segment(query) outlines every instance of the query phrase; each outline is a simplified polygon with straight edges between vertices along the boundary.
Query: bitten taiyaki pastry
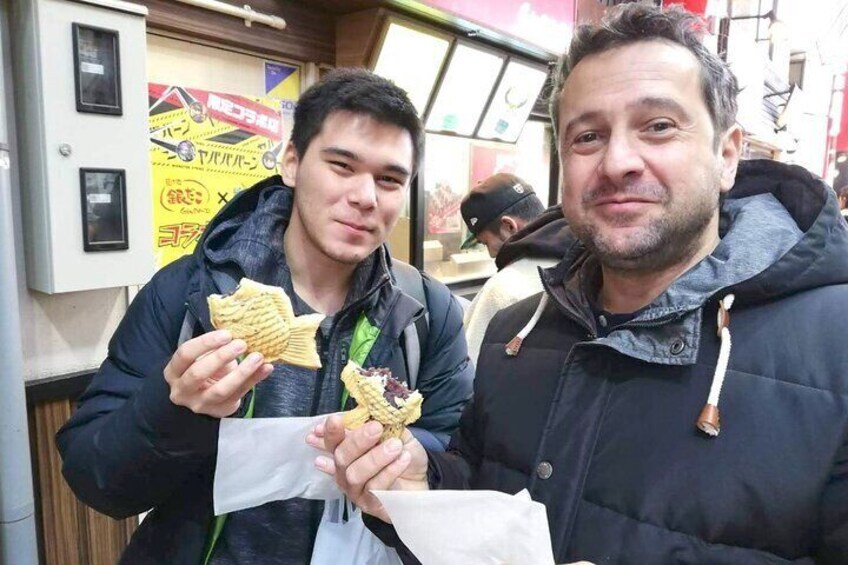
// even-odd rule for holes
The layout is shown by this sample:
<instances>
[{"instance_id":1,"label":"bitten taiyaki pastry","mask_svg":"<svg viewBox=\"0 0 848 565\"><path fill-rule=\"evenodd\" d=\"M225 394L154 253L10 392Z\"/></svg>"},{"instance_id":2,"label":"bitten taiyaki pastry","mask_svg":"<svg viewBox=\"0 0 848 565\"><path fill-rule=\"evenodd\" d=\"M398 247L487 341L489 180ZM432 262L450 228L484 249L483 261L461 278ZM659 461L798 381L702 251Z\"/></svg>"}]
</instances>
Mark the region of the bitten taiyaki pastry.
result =
<instances>
[{"instance_id":1,"label":"bitten taiyaki pastry","mask_svg":"<svg viewBox=\"0 0 848 565\"><path fill-rule=\"evenodd\" d=\"M311 369L321 368L321 364L316 345L315 334L324 316L319 314L295 316L290 298L281 288L262 284L246 278L242 278L237 289L230 295L209 295L208 302L212 324L217 329L228 329L235 338L245 340L248 351L261 352L266 362L289 364Z\"/></svg>"},{"instance_id":2,"label":"bitten taiyaki pastry","mask_svg":"<svg viewBox=\"0 0 848 565\"><path fill-rule=\"evenodd\" d=\"M349 429L356 429L372 419L381 423L385 427L380 440L401 437L404 427L418 420L421 414L422 395L417 391L410 391L406 385L393 378L388 368L375 368L365 369L350 360L340 375L350 395L357 401L357 407L343 413L344 425Z\"/></svg>"}]
</instances>

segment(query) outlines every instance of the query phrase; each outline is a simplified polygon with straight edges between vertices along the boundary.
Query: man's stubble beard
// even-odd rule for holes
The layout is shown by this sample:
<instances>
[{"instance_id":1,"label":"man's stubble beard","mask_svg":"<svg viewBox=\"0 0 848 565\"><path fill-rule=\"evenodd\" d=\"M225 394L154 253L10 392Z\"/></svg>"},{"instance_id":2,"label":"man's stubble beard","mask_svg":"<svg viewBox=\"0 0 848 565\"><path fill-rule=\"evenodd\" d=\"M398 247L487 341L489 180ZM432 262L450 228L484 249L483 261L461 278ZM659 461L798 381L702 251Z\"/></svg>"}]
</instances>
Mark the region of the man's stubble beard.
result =
<instances>
[{"instance_id":1,"label":"man's stubble beard","mask_svg":"<svg viewBox=\"0 0 848 565\"><path fill-rule=\"evenodd\" d=\"M617 271L638 273L662 270L668 267L685 262L700 250L703 243L704 233L718 212L720 191L716 188L713 194L702 194L695 206L684 210L682 214L675 218L667 213L640 229L628 240L624 246L616 245L612 238L602 235L594 225L588 223L580 224L572 224L572 229L577 237L604 267Z\"/></svg>"}]
</instances>

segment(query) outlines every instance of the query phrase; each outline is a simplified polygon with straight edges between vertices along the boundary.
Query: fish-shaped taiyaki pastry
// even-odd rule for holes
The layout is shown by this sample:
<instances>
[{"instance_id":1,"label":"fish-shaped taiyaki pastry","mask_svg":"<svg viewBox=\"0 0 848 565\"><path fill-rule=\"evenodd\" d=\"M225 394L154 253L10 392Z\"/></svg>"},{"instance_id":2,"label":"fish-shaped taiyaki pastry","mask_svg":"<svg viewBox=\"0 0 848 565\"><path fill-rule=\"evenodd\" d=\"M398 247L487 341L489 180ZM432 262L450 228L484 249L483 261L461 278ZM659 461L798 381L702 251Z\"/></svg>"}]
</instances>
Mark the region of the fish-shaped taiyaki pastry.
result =
<instances>
[{"instance_id":1,"label":"fish-shaped taiyaki pastry","mask_svg":"<svg viewBox=\"0 0 848 565\"><path fill-rule=\"evenodd\" d=\"M350 394L357 402L357 407L343 413L344 424L349 429L356 429L372 419L384 425L381 441L392 437L401 438L404 427L420 419L423 396L417 391L410 391L406 385L393 378L388 368L375 368L365 369L350 360L340 376Z\"/></svg>"},{"instance_id":2,"label":"fish-shaped taiyaki pastry","mask_svg":"<svg viewBox=\"0 0 848 565\"><path fill-rule=\"evenodd\" d=\"M312 369L320 368L321 364L316 345L315 334L324 316L320 314L295 316L290 298L281 288L262 284L246 278L242 278L236 291L229 295L209 295L208 302L212 324L217 329L228 329L235 338L246 341L248 351L262 353L265 362L289 364Z\"/></svg>"}]
</instances>

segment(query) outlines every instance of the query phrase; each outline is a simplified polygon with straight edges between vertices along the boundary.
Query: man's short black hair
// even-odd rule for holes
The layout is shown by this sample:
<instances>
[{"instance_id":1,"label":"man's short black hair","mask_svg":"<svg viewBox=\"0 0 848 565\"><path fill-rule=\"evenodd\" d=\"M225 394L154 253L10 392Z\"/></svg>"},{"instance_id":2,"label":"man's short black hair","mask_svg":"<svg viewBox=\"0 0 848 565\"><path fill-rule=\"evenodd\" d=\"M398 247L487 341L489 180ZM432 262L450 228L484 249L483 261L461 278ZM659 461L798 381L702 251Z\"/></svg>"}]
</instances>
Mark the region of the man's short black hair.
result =
<instances>
[{"instance_id":1,"label":"man's short black hair","mask_svg":"<svg viewBox=\"0 0 848 565\"><path fill-rule=\"evenodd\" d=\"M508 216L529 222L535 219L544 212L545 206L535 194L530 194L529 196L518 201L501 213L497 218L486 225L484 229L495 233L499 233L501 217Z\"/></svg>"},{"instance_id":2,"label":"man's short black hair","mask_svg":"<svg viewBox=\"0 0 848 565\"><path fill-rule=\"evenodd\" d=\"M417 170L423 151L423 127L416 110L405 91L386 79L364 69L334 69L300 96L295 111L291 140L299 156L303 158L313 138L319 134L326 119L334 112L343 111L367 115L383 123L397 126L409 132L413 145L413 171Z\"/></svg>"},{"instance_id":3,"label":"man's short black hair","mask_svg":"<svg viewBox=\"0 0 848 565\"><path fill-rule=\"evenodd\" d=\"M554 85L550 100L550 111L555 133L558 128L559 101L566 79L580 61L587 57L638 42L655 40L664 41L684 47L698 60L701 70L702 95L711 117L717 141L723 132L735 124L737 105L736 97L739 91L736 79L725 63L702 44L703 24L699 17L676 6L666 10L641 4L625 4L607 12L600 25L582 25L576 30L567 53L561 57L554 75Z\"/></svg>"}]
</instances>

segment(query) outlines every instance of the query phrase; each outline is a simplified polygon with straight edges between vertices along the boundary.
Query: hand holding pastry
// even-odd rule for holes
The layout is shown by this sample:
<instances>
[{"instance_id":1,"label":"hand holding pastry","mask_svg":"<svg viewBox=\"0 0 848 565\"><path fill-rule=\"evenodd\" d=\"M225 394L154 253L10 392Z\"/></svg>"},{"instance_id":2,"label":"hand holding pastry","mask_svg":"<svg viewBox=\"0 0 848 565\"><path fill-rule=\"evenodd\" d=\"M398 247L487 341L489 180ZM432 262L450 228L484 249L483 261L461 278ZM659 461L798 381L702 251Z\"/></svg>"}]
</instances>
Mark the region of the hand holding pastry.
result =
<instances>
[{"instance_id":1,"label":"hand holding pastry","mask_svg":"<svg viewBox=\"0 0 848 565\"><path fill-rule=\"evenodd\" d=\"M261 354L251 353L238 365L235 360L246 351L246 343L242 340L233 338L229 331L214 331L187 341L178 348L164 370L164 377L170 388L170 399L172 403L189 409L196 413L221 418L229 416L238 410L242 398L252 387L272 373L273 366L265 362Z\"/></svg>"},{"instance_id":2,"label":"hand holding pastry","mask_svg":"<svg viewBox=\"0 0 848 565\"><path fill-rule=\"evenodd\" d=\"M370 491L391 489L404 490L428 490L426 451L405 427L420 418L422 397L418 391L410 391L406 385L395 380L387 368L364 369L351 360L342 372L341 378L350 394L357 402L356 409L332 416L322 425L317 426L307 439L308 443L331 454L333 459L322 457L316 458L316 466L325 473L333 475L340 488L352 502L366 512L388 522L389 518L382 505Z\"/></svg>"},{"instance_id":3,"label":"hand holding pastry","mask_svg":"<svg viewBox=\"0 0 848 565\"><path fill-rule=\"evenodd\" d=\"M381 443L384 427L376 421L370 421L354 430L346 429L341 415L333 415L315 429L306 441L312 445L329 452L332 457L317 457L315 464L318 469L333 476L339 487L353 503L367 513L390 523L390 519L379 500L372 494L372 490L428 490L427 474L428 460L425 450L407 429L402 429L401 439L393 437Z\"/></svg>"}]
</instances>

